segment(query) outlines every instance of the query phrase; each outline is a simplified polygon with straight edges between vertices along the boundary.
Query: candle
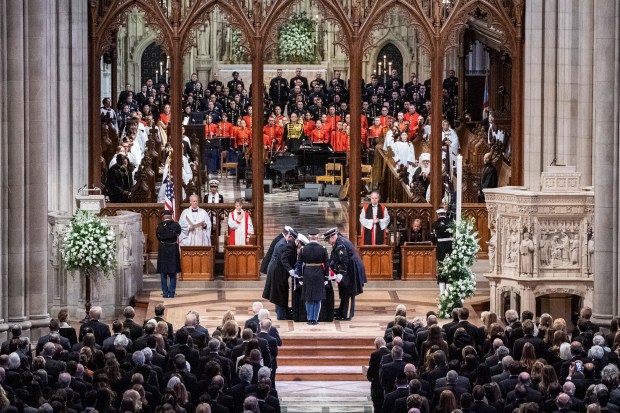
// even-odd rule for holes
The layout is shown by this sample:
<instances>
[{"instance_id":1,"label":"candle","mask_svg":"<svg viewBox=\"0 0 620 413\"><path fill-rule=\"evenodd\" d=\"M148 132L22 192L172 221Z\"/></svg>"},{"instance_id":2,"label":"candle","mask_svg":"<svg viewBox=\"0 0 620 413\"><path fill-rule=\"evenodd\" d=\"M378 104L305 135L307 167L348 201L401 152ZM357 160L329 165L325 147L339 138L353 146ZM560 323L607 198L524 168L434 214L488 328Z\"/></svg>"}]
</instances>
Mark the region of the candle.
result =
<instances>
[{"instance_id":1,"label":"candle","mask_svg":"<svg viewBox=\"0 0 620 413\"><path fill-rule=\"evenodd\" d=\"M159 73L156 69L155 74L155 82L157 85L158 81L158 75Z\"/></svg>"},{"instance_id":2,"label":"candle","mask_svg":"<svg viewBox=\"0 0 620 413\"><path fill-rule=\"evenodd\" d=\"M457 167L457 177L456 200L456 218L457 226L461 221L462 196L462 163L463 157L459 154L457 157L456 169ZM448 166L451 167L451 165Z\"/></svg>"},{"instance_id":3,"label":"candle","mask_svg":"<svg viewBox=\"0 0 620 413\"><path fill-rule=\"evenodd\" d=\"M169 71L170 70L166 69L166 84L170 83L169 82Z\"/></svg>"},{"instance_id":4,"label":"candle","mask_svg":"<svg viewBox=\"0 0 620 413\"><path fill-rule=\"evenodd\" d=\"M162 76L162 78L164 74L163 67L163 63L161 60L159 64L160 66L160 73Z\"/></svg>"}]
</instances>

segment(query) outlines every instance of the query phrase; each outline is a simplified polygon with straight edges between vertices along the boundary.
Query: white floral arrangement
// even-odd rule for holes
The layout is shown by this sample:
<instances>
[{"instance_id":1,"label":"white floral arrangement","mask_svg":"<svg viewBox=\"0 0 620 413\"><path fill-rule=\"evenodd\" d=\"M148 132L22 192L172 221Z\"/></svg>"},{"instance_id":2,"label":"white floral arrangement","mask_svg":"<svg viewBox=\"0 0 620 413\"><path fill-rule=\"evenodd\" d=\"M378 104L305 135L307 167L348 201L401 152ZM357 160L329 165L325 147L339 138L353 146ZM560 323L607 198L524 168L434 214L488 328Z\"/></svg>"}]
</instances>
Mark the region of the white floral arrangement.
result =
<instances>
[{"instance_id":1,"label":"white floral arrangement","mask_svg":"<svg viewBox=\"0 0 620 413\"><path fill-rule=\"evenodd\" d=\"M72 271L78 270L90 274L97 270L108 278L116 268L116 254L117 250L116 239L113 229L104 221L91 212L87 211L78 211L74 216L62 239L60 250L66 269Z\"/></svg>"},{"instance_id":2,"label":"white floral arrangement","mask_svg":"<svg viewBox=\"0 0 620 413\"><path fill-rule=\"evenodd\" d=\"M279 34L278 55L281 62L286 63L306 63L315 61L316 31L316 22L306 16L305 11L292 16L288 23L279 29Z\"/></svg>"},{"instance_id":3,"label":"white floral arrangement","mask_svg":"<svg viewBox=\"0 0 620 413\"><path fill-rule=\"evenodd\" d=\"M242 33L239 29L231 28L231 52L233 61L237 63L247 62L248 58L247 48L243 46L244 39Z\"/></svg>"},{"instance_id":4,"label":"white floral arrangement","mask_svg":"<svg viewBox=\"0 0 620 413\"><path fill-rule=\"evenodd\" d=\"M471 268L475 261L478 252L480 248L478 242L477 233L474 229L474 219L462 219L459 225L455 224L448 230L453 234L453 248L451 253L447 255L438 270L440 275L447 280L447 288L438 298L438 305L440 317L445 318L449 318L454 307L462 306L464 300L470 297L474 294L476 287L476 278Z\"/></svg>"}]
</instances>

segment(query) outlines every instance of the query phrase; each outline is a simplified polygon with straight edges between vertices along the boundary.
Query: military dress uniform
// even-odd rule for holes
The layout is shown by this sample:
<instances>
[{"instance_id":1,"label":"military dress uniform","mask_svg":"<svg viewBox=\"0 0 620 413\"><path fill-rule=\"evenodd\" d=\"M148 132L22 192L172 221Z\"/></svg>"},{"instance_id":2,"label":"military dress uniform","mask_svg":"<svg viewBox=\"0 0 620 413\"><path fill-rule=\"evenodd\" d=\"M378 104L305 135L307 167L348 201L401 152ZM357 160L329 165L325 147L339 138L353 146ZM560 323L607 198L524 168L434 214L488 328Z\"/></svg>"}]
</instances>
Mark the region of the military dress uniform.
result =
<instances>
[{"instance_id":1,"label":"military dress uniform","mask_svg":"<svg viewBox=\"0 0 620 413\"><path fill-rule=\"evenodd\" d=\"M269 96L274 103L282 108L283 112L289 96L289 90L288 83L285 79L280 76L277 76L270 81Z\"/></svg>"},{"instance_id":2,"label":"military dress uniform","mask_svg":"<svg viewBox=\"0 0 620 413\"><path fill-rule=\"evenodd\" d=\"M328 315L331 313L333 320L333 288L329 279L329 256L326 248L315 241L310 241L308 244L302 247L298 255L296 266L296 272L298 276L295 281L293 296L293 316L295 321L303 321L307 320L309 324L318 324L319 321L331 321ZM309 234L312 235L313 230L308 230ZM318 235L318 231L313 235Z\"/></svg>"},{"instance_id":3,"label":"military dress uniform","mask_svg":"<svg viewBox=\"0 0 620 413\"><path fill-rule=\"evenodd\" d=\"M364 266L362 261L354 246L350 241L339 234L331 252L329 265L334 272L342 277L338 283L338 288L340 300L339 308L336 310L338 319L348 320L354 317L355 301L355 297L363 292L363 286L367 280ZM327 240L337 231L335 228L323 234Z\"/></svg>"},{"instance_id":4,"label":"military dress uniform","mask_svg":"<svg viewBox=\"0 0 620 413\"><path fill-rule=\"evenodd\" d=\"M446 256L452 252L452 235L449 231L452 222L453 221L445 216L446 211L444 209L440 209L436 212L440 215L433 225L432 236L433 243L436 244L436 258L439 263L442 263ZM448 281L445 277L441 276L438 270L438 277L437 282L440 284Z\"/></svg>"},{"instance_id":5,"label":"military dress uniform","mask_svg":"<svg viewBox=\"0 0 620 413\"><path fill-rule=\"evenodd\" d=\"M175 296L176 284L176 279L177 273L181 272L181 263L179 246L177 242L178 238L181 233L181 228L179 224L171 219L172 211L164 211L164 215L171 217L159 223L156 231L156 235L159 242L158 251L157 268L157 272L161 274L161 282L163 298L172 298Z\"/></svg>"},{"instance_id":6,"label":"military dress uniform","mask_svg":"<svg viewBox=\"0 0 620 413\"><path fill-rule=\"evenodd\" d=\"M288 278L294 274L294 268L296 261L296 248L294 240L298 234L292 229L288 232L292 237L291 241L283 237L277 244L267 268L267 277L262 297L268 300L276 306L276 314L278 320L287 319L288 315L289 301L289 283Z\"/></svg>"}]
</instances>

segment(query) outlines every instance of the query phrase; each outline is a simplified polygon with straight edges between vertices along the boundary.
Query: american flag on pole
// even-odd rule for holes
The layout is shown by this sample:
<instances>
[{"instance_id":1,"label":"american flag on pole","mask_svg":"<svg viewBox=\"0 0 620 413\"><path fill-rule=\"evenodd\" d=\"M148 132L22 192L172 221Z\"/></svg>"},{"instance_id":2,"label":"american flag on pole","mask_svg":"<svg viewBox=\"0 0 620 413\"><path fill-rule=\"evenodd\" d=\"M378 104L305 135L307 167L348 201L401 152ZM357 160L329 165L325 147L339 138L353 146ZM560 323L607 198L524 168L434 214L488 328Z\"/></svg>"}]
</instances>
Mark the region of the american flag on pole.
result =
<instances>
[{"instance_id":1,"label":"american flag on pole","mask_svg":"<svg viewBox=\"0 0 620 413\"><path fill-rule=\"evenodd\" d=\"M489 98L488 79L488 72L487 75L485 77L485 85L483 97L483 108L488 108L489 106Z\"/></svg>"},{"instance_id":2,"label":"american flag on pole","mask_svg":"<svg viewBox=\"0 0 620 413\"><path fill-rule=\"evenodd\" d=\"M173 212L173 219L176 220L176 216L174 198L174 186L172 173L171 169L171 165L169 165L168 172L165 182L166 187L165 188L165 210L169 210Z\"/></svg>"}]
</instances>

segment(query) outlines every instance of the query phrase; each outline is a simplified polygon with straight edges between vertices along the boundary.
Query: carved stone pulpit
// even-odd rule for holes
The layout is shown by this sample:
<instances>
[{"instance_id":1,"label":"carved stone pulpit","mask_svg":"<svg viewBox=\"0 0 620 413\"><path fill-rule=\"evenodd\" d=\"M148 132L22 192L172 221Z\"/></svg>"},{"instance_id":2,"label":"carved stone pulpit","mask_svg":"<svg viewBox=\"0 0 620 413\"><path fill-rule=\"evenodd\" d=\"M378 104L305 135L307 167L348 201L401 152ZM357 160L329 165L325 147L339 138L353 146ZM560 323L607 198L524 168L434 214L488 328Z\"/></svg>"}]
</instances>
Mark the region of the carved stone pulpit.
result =
<instances>
[{"instance_id":1,"label":"carved stone pulpit","mask_svg":"<svg viewBox=\"0 0 620 413\"><path fill-rule=\"evenodd\" d=\"M116 215L103 218L113 230L117 240L117 266L113 276L108 279L101 275L94 276L91 282L92 305L102 306L103 310L103 319L112 320L121 315L124 307L128 305L132 296L142 290L144 256L143 251L144 239L141 214L129 211L118 211ZM55 318L60 309L67 309L72 320L80 320L84 317L85 291L85 277L80 276L77 270L73 274L65 268L60 250L64 233L70 227L72 216L69 212L53 211L48 214L48 249L49 253L48 272L48 311Z\"/></svg>"},{"instance_id":2,"label":"carved stone pulpit","mask_svg":"<svg viewBox=\"0 0 620 413\"><path fill-rule=\"evenodd\" d=\"M556 166L541 174L541 191L536 191L521 187L506 187L484 190L488 212L488 219L491 236L489 243L489 256L491 272L484 275L489 279L491 288L490 309L501 316L508 307L518 311L529 310L536 312L536 298L541 298L540 312L550 312L555 317L570 317L570 306L565 302L559 306L561 298L580 297L583 305L592 306L593 293L594 243L593 225L594 203L594 193L591 187L580 187L580 175L574 166Z\"/></svg>"}]
</instances>

